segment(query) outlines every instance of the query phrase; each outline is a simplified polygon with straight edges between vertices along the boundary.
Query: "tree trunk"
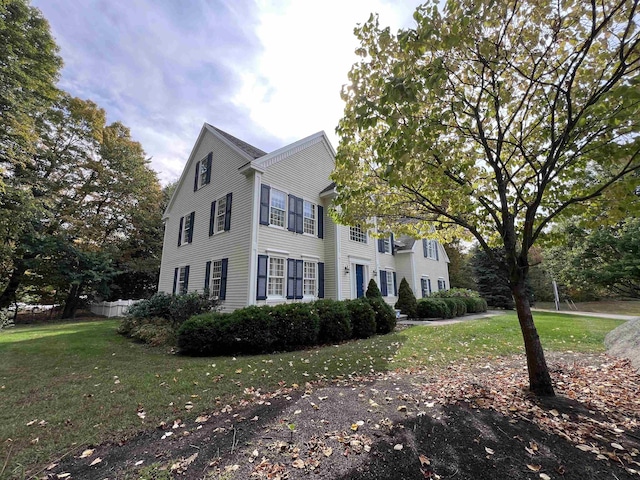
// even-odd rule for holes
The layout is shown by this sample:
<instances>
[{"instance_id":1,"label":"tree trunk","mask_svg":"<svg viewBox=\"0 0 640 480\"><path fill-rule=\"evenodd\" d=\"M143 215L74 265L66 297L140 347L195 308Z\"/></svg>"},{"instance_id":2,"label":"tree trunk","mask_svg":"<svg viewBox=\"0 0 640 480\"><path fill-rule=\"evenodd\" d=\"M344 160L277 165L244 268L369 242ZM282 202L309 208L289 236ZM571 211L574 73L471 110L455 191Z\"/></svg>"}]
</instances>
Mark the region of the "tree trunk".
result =
<instances>
[{"instance_id":1,"label":"tree trunk","mask_svg":"<svg viewBox=\"0 0 640 480\"><path fill-rule=\"evenodd\" d=\"M27 262L23 259L14 259L14 267L9 278L9 280L4 290L0 296L0 309L8 308L14 301L16 297L16 293L22 281L25 272L27 268Z\"/></svg>"},{"instance_id":2,"label":"tree trunk","mask_svg":"<svg viewBox=\"0 0 640 480\"><path fill-rule=\"evenodd\" d=\"M529 300L526 290L524 275L512 288L517 313L524 341L529 377L530 389L536 396L553 396L555 395L551 379L538 333L534 323Z\"/></svg>"},{"instance_id":3,"label":"tree trunk","mask_svg":"<svg viewBox=\"0 0 640 480\"><path fill-rule=\"evenodd\" d=\"M63 312L61 317L62 319L75 318L75 314L77 309L82 289L82 286L77 284L72 284L66 299L65 302Z\"/></svg>"}]
</instances>

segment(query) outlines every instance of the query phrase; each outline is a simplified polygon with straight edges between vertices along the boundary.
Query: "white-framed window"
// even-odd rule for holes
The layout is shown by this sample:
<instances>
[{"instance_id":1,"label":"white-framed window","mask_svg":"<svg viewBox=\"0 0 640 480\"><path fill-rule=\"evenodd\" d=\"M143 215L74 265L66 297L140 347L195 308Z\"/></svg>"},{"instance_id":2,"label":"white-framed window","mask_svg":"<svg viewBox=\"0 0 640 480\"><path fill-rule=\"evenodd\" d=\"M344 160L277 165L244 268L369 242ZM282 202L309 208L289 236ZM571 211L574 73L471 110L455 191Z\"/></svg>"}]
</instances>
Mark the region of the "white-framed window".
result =
<instances>
[{"instance_id":1,"label":"white-framed window","mask_svg":"<svg viewBox=\"0 0 640 480\"><path fill-rule=\"evenodd\" d=\"M367 232L362 229L360 225L355 225L357 226L351 226L350 229L350 240L361 243L367 243Z\"/></svg>"},{"instance_id":2,"label":"white-framed window","mask_svg":"<svg viewBox=\"0 0 640 480\"><path fill-rule=\"evenodd\" d=\"M191 221L192 215L190 214L183 217L182 244L186 244L191 243L191 234L192 225Z\"/></svg>"},{"instance_id":3,"label":"white-framed window","mask_svg":"<svg viewBox=\"0 0 640 480\"><path fill-rule=\"evenodd\" d=\"M303 274L303 295L306 297L315 297L317 293L317 264L314 262L304 261Z\"/></svg>"},{"instance_id":4,"label":"white-framed window","mask_svg":"<svg viewBox=\"0 0 640 480\"><path fill-rule=\"evenodd\" d=\"M424 257L435 260L438 260L437 241L433 240L423 239L423 249Z\"/></svg>"},{"instance_id":5,"label":"white-framed window","mask_svg":"<svg viewBox=\"0 0 640 480\"><path fill-rule=\"evenodd\" d=\"M221 283L222 279L222 263L221 259L216 261L212 261L211 271L211 275L209 287L210 295L215 298L218 298L220 294Z\"/></svg>"},{"instance_id":6,"label":"white-framed window","mask_svg":"<svg viewBox=\"0 0 640 480\"><path fill-rule=\"evenodd\" d=\"M274 257L269 257L268 280L268 284L267 293L269 297L284 297L285 273L285 259L280 257Z\"/></svg>"},{"instance_id":7,"label":"white-framed window","mask_svg":"<svg viewBox=\"0 0 640 480\"><path fill-rule=\"evenodd\" d=\"M224 230L225 222L226 205L227 199L225 195L217 200L216 226L216 232L220 232Z\"/></svg>"},{"instance_id":8,"label":"white-framed window","mask_svg":"<svg viewBox=\"0 0 640 480\"><path fill-rule=\"evenodd\" d=\"M303 224L303 232L308 234L315 235L316 231L316 205L308 201L304 201L304 206L303 211L304 215Z\"/></svg>"},{"instance_id":9,"label":"white-framed window","mask_svg":"<svg viewBox=\"0 0 640 480\"><path fill-rule=\"evenodd\" d=\"M270 209L269 224L285 228L286 210L286 194L283 192L272 188L270 196Z\"/></svg>"},{"instance_id":10,"label":"white-framed window","mask_svg":"<svg viewBox=\"0 0 640 480\"><path fill-rule=\"evenodd\" d=\"M208 160L209 159L205 158L199 162L199 187L201 187L207 184L208 172Z\"/></svg>"},{"instance_id":11,"label":"white-framed window","mask_svg":"<svg viewBox=\"0 0 640 480\"><path fill-rule=\"evenodd\" d=\"M382 241L384 253L391 254L392 254L392 251L391 238L389 237L382 239Z\"/></svg>"},{"instance_id":12,"label":"white-framed window","mask_svg":"<svg viewBox=\"0 0 640 480\"><path fill-rule=\"evenodd\" d=\"M394 296L394 292L393 271L387 270L386 275L387 292L388 296Z\"/></svg>"},{"instance_id":13,"label":"white-framed window","mask_svg":"<svg viewBox=\"0 0 640 480\"><path fill-rule=\"evenodd\" d=\"M180 267L177 288L177 294L187 294L188 276L189 267L184 266Z\"/></svg>"},{"instance_id":14,"label":"white-framed window","mask_svg":"<svg viewBox=\"0 0 640 480\"><path fill-rule=\"evenodd\" d=\"M423 277L422 279L421 277L421 288L422 298L424 298L428 297L431 293L431 282L429 278L427 278Z\"/></svg>"},{"instance_id":15,"label":"white-framed window","mask_svg":"<svg viewBox=\"0 0 640 480\"><path fill-rule=\"evenodd\" d=\"M444 279L443 278L439 278L437 282L438 284L438 290L446 290L446 283Z\"/></svg>"}]
</instances>

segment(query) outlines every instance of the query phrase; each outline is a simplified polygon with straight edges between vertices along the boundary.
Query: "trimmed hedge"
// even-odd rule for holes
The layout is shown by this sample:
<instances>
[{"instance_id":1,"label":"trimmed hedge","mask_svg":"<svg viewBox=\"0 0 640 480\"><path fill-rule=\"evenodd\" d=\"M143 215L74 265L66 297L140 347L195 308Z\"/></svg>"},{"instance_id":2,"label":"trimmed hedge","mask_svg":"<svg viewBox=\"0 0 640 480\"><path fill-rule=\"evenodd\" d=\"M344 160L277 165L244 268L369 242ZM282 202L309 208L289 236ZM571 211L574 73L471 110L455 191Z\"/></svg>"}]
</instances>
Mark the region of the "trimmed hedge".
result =
<instances>
[{"instance_id":1,"label":"trimmed hedge","mask_svg":"<svg viewBox=\"0 0 640 480\"><path fill-rule=\"evenodd\" d=\"M467 313L477 313L486 312L488 308L487 303L483 298L467 297L460 297L462 301L464 301L466 305L467 309Z\"/></svg>"},{"instance_id":2,"label":"trimmed hedge","mask_svg":"<svg viewBox=\"0 0 640 480\"><path fill-rule=\"evenodd\" d=\"M380 290L375 280L373 278L369 281L368 286L364 296L367 298L382 298L382 295Z\"/></svg>"},{"instance_id":3,"label":"trimmed hedge","mask_svg":"<svg viewBox=\"0 0 640 480\"><path fill-rule=\"evenodd\" d=\"M275 340L273 346L275 350L288 351L294 350L300 347L304 347L318 344L318 337L320 321L317 313L310 303L294 303L292 304L283 304L272 307L268 313L271 322L270 327Z\"/></svg>"},{"instance_id":4,"label":"trimmed hedge","mask_svg":"<svg viewBox=\"0 0 640 480\"><path fill-rule=\"evenodd\" d=\"M376 332L378 334L385 334L394 330L396 326L397 322L395 311L389 304L385 302L383 298L368 298L367 301L374 311L375 316Z\"/></svg>"},{"instance_id":5,"label":"trimmed hedge","mask_svg":"<svg viewBox=\"0 0 640 480\"><path fill-rule=\"evenodd\" d=\"M322 344L337 343L351 339L353 331L348 308L344 302L327 299L313 302L318 315L320 324L318 338L318 343Z\"/></svg>"},{"instance_id":6,"label":"trimmed hedge","mask_svg":"<svg viewBox=\"0 0 640 480\"><path fill-rule=\"evenodd\" d=\"M219 302L209 297L208 294L194 292L182 295L170 295L162 293L157 293L148 299L143 300L131 306L128 311L127 316L139 319L164 318L170 322L174 328L178 327L189 318L195 315L215 310Z\"/></svg>"},{"instance_id":7,"label":"trimmed hedge","mask_svg":"<svg viewBox=\"0 0 640 480\"><path fill-rule=\"evenodd\" d=\"M443 299L435 298L425 298L418 301L417 310L418 318L451 318L452 314L448 305Z\"/></svg>"},{"instance_id":8,"label":"trimmed hedge","mask_svg":"<svg viewBox=\"0 0 640 480\"><path fill-rule=\"evenodd\" d=\"M229 314L212 312L192 317L183 323L178 331L177 344L183 354L198 356L203 355L211 356L220 355L225 355L233 353L234 346L233 337L231 333L231 325L234 321Z\"/></svg>"},{"instance_id":9,"label":"trimmed hedge","mask_svg":"<svg viewBox=\"0 0 640 480\"><path fill-rule=\"evenodd\" d=\"M350 314L353 330L353 338L367 338L376 334L376 323L375 312L373 308L366 299L361 298L354 300L349 300L345 302Z\"/></svg>"}]
</instances>

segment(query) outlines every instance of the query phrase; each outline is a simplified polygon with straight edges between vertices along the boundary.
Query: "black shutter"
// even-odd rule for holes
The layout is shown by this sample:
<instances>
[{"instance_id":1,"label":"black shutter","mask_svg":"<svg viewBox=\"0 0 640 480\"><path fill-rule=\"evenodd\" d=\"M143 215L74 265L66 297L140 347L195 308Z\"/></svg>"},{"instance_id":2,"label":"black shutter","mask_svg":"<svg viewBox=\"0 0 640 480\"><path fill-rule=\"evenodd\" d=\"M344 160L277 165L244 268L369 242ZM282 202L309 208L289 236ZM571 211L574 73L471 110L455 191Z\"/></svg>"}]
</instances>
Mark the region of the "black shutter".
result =
<instances>
[{"instance_id":1,"label":"black shutter","mask_svg":"<svg viewBox=\"0 0 640 480\"><path fill-rule=\"evenodd\" d=\"M397 297L398 295L398 289L396 273L394 270L393 275L394 295L395 296Z\"/></svg>"},{"instance_id":2,"label":"black shutter","mask_svg":"<svg viewBox=\"0 0 640 480\"><path fill-rule=\"evenodd\" d=\"M377 240L378 246L378 252L383 253L384 253L385 250L384 245L384 238L381 238Z\"/></svg>"},{"instance_id":3,"label":"black shutter","mask_svg":"<svg viewBox=\"0 0 640 480\"><path fill-rule=\"evenodd\" d=\"M223 258L221 261L221 277L219 297L220 300L225 300L226 296L227 277L228 267L228 258Z\"/></svg>"},{"instance_id":4,"label":"black shutter","mask_svg":"<svg viewBox=\"0 0 640 480\"><path fill-rule=\"evenodd\" d=\"M205 270L204 289L206 291L208 291L210 286L211 267L212 261L207 261L206 264Z\"/></svg>"},{"instance_id":5,"label":"black shutter","mask_svg":"<svg viewBox=\"0 0 640 480\"><path fill-rule=\"evenodd\" d=\"M231 192L226 195L225 217L224 224L224 230L226 231L230 230L231 213L232 201L232 194Z\"/></svg>"},{"instance_id":6,"label":"black shutter","mask_svg":"<svg viewBox=\"0 0 640 480\"><path fill-rule=\"evenodd\" d=\"M431 286L431 280L429 279L427 279L428 288L428 292L430 295L432 291Z\"/></svg>"},{"instance_id":7,"label":"black shutter","mask_svg":"<svg viewBox=\"0 0 640 480\"><path fill-rule=\"evenodd\" d=\"M184 267L185 269L185 278L184 282L183 291L180 293L186 294L188 291L188 285L190 269L190 265L189 267L188 265Z\"/></svg>"},{"instance_id":8,"label":"black shutter","mask_svg":"<svg viewBox=\"0 0 640 480\"><path fill-rule=\"evenodd\" d=\"M295 211L296 223L295 232L302 234L303 232L303 221L304 199L295 197Z\"/></svg>"},{"instance_id":9,"label":"black shutter","mask_svg":"<svg viewBox=\"0 0 640 480\"><path fill-rule=\"evenodd\" d=\"M325 295L324 290L324 263L322 262L317 263L318 269L318 298L324 298Z\"/></svg>"},{"instance_id":10,"label":"black shutter","mask_svg":"<svg viewBox=\"0 0 640 480\"><path fill-rule=\"evenodd\" d=\"M172 294L176 294L177 285L178 281L179 272L179 268L177 266L174 271L174 277Z\"/></svg>"},{"instance_id":11,"label":"black shutter","mask_svg":"<svg viewBox=\"0 0 640 480\"><path fill-rule=\"evenodd\" d=\"M258 255L257 287L256 298L258 300L265 300L267 297L267 270L268 256L264 255Z\"/></svg>"},{"instance_id":12,"label":"black shutter","mask_svg":"<svg viewBox=\"0 0 640 480\"><path fill-rule=\"evenodd\" d=\"M263 225L269 225L269 217L270 195L270 186L261 184L260 209L260 217L259 222Z\"/></svg>"},{"instance_id":13,"label":"black shutter","mask_svg":"<svg viewBox=\"0 0 640 480\"><path fill-rule=\"evenodd\" d=\"M296 281L295 294L296 292L295 299L303 299L303 260L296 260Z\"/></svg>"},{"instance_id":14,"label":"black shutter","mask_svg":"<svg viewBox=\"0 0 640 480\"><path fill-rule=\"evenodd\" d=\"M213 152L209 153L207 157L206 168L207 168L206 172L206 176L205 183L208 184L210 183L211 179L212 158L212 153Z\"/></svg>"},{"instance_id":15,"label":"black shutter","mask_svg":"<svg viewBox=\"0 0 640 480\"><path fill-rule=\"evenodd\" d=\"M180 219L179 226L178 245L179 246L181 246L182 240L182 235L184 218L185 217L181 217Z\"/></svg>"},{"instance_id":16,"label":"black shutter","mask_svg":"<svg viewBox=\"0 0 640 480\"><path fill-rule=\"evenodd\" d=\"M423 246L423 254L425 258L428 256L428 246L427 244L428 240L424 239L422 240Z\"/></svg>"},{"instance_id":17,"label":"black shutter","mask_svg":"<svg viewBox=\"0 0 640 480\"><path fill-rule=\"evenodd\" d=\"M296 231L296 197L292 195L288 195L288 215L287 230L294 232Z\"/></svg>"},{"instance_id":18,"label":"black shutter","mask_svg":"<svg viewBox=\"0 0 640 480\"><path fill-rule=\"evenodd\" d=\"M296 284L296 261L293 259L287 259L287 286L286 299L292 299L296 298L296 290L295 292Z\"/></svg>"},{"instance_id":19,"label":"black shutter","mask_svg":"<svg viewBox=\"0 0 640 480\"><path fill-rule=\"evenodd\" d=\"M323 207L320 205L317 206L318 228L318 238L323 239L324 237L324 222Z\"/></svg>"},{"instance_id":20,"label":"black shutter","mask_svg":"<svg viewBox=\"0 0 640 480\"><path fill-rule=\"evenodd\" d=\"M188 234L188 243L191 243L193 239L193 232L194 226L195 212L191 212L190 217L190 224Z\"/></svg>"},{"instance_id":21,"label":"black shutter","mask_svg":"<svg viewBox=\"0 0 640 480\"><path fill-rule=\"evenodd\" d=\"M215 227L216 207L216 202L215 200L211 202L210 216L209 231L209 236L213 235L215 231Z\"/></svg>"},{"instance_id":22,"label":"black shutter","mask_svg":"<svg viewBox=\"0 0 640 480\"><path fill-rule=\"evenodd\" d=\"M194 183L194 192L198 190L198 181L199 173L200 161L196 162L195 172Z\"/></svg>"},{"instance_id":23,"label":"black shutter","mask_svg":"<svg viewBox=\"0 0 640 480\"><path fill-rule=\"evenodd\" d=\"M434 240L433 242L435 253L435 258L438 262L439 259L438 244L438 242Z\"/></svg>"},{"instance_id":24,"label":"black shutter","mask_svg":"<svg viewBox=\"0 0 640 480\"><path fill-rule=\"evenodd\" d=\"M387 283L387 273L385 270L381 270L380 273L381 292L382 296L388 296Z\"/></svg>"},{"instance_id":25,"label":"black shutter","mask_svg":"<svg viewBox=\"0 0 640 480\"><path fill-rule=\"evenodd\" d=\"M394 243L394 236L392 232L390 236L391 251L392 255L395 255L396 253L396 251Z\"/></svg>"}]
</instances>

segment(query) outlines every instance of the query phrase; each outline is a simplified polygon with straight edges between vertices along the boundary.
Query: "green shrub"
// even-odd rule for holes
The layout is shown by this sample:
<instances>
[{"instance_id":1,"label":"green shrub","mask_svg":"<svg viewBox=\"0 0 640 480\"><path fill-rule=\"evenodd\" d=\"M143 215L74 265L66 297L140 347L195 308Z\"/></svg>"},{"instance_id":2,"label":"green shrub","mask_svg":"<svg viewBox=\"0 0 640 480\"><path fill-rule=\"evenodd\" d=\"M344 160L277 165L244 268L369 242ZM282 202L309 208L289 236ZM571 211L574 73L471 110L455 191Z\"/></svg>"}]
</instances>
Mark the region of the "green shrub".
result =
<instances>
[{"instance_id":1,"label":"green shrub","mask_svg":"<svg viewBox=\"0 0 640 480\"><path fill-rule=\"evenodd\" d=\"M320 324L319 327L318 342L321 344L336 343L348 340L352 337L352 327L348 309L344 302L326 299L314 302L313 306L316 310L318 315Z\"/></svg>"},{"instance_id":2,"label":"green shrub","mask_svg":"<svg viewBox=\"0 0 640 480\"><path fill-rule=\"evenodd\" d=\"M229 327L230 343L229 347L233 353L245 353L249 354L268 353L275 351L278 337L273 326L273 319L271 315L272 306L251 306L236 310L230 314L231 320Z\"/></svg>"},{"instance_id":3,"label":"green shrub","mask_svg":"<svg viewBox=\"0 0 640 480\"><path fill-rule=\"evenodd\" d=\"M450 309L443 299L433 298L426 298L419 301L418 300L417 311L418 318L451 318L451 313Z\"/></svg>"},{"instance_id":4,"label":"green shrub","mask_svg":"<svg viewBox=\"0 0 640 480\"><path fill-rule=\"evenodd\" d=\"M460 288L453 288L446 290L440 290L432 293L429 297L444 298L460 297L465 298L480 298L480 294L476 291L468 289Z\"/></svg>"},{"instance_id":5,"label":"green shrub","mask_svg":"<svg viewBox=\"0 0 640 480\"><path fill-rule=\"evenodd\" d=\"M157 293L148 299L142 300L129 307L127 314L127 317L140 318L161 318L170 319L170 307L173 296L162 293Z\"/></svg>"},{"instance_id":6,"label":"green shrub","mask_svg":"<svg viewBox=\"0 0 640 480\"><path fill-rule=\"evenodd\" d=\"M400 283L398 293L398 300L395 305L395 308L400 310L402 314L406 314L410 318L416 318L417 314L417 301L415 296L411 288L405 278L403 277Z\"/></svg>"},{"instance_id":7,"label":"green shrub","mask_svg":"<svg viewBox=\"0 0 640 480\"><path fill-rule=\"evenodd\" d=\"M134 326L128 336L133 339L140 342L154 347L168 345L175 345L176 339L176 331L167 320L156 316L155 318L145 319Z\"/></svg>"},{"instance_id":8,"label":"green shrub","mask_svg":"<svg viewBox=\"0 0 640 480\"><path fill-rule=\"evenodd\" d=\"M373 309L375 314L376 332L378 334L386 334L394 330L397 322L395 311L392 307L381 298L370 298L366 299Z\"/></svg>"},{"instance_id":9,"label":"green shrub","mask_svg":"<svg viewBox=\"0 0 640 480\"><path fill-rule=\"evenodd\" d=\"M373 278L369 281L368 286L364 296L367 298L382 298L382 295L380 290L377 284Z\"/></svg>"},{"instance_id":10,"label":"green shrub","mask_svg":"<svg viewBox=\"0 0 640 480\"><path fill-rule=\"evenodd\" d=\"M317 313L310 303L294 303L292 304L283 304L272 307L269 313L271 320L271 326L275 340L274 346L277 350L288 351L294 350L299 347L317 345L320 322Z\"/></svg>"},{"instance_id":11,"label":"green shrub","mask_svg":"<svg viewBox=\"0 0 640 480\"><path fill-rule=\"evenodd\" d=\"M349 311L351 323L353 328L353 338L367 338L376 334L376 324L375 313L372 307L367 300L362 298L360 299L345 301L347 307Z\"/></svg>"},{"instance_id":12,"label":"green shrub","mask_svg":"<svg viewBox=\"0 0 640 480\"><path fill-rule=\"evenodd\" d=\"M0 332L4 329L9 327L14 326L13 316L11 312L7 309L0 309Z\"/></svg>"},{"instance_id":13,"label":"green shrub","mask_svg":"<svg viewBox=\"0 0 640 480\"><path fill-rule=\"evenodd\" d=\"M127 316L139 319L142 318L163 318L170 321L173 327L177 329L183 322L192 316L211 311L215 309L218 305L218 301L210 298L208 294L194 292L184 295L169 295L162 293L157 293L150 298L139 302L130 307Z\"/></svg>"},{"instance_id":14,"label":"green shrub","mask_svg":"<svg viewBox=\"0 0 640 480\"><path fill-rule=\"evenodd\" d=\"M477 313L486 312L487 308L487 305L485 300L481 298L477 297L459 297L465 302L467 309L467 313Z\"/></svg>"},{"instance_id":15,"label":"green shrub","mask_svg":"<svg viewBox=\"0 0 640 480\"><path fill-rule=\"evenodd\" d=\"M227 314L215 312L210 312L204 314L193 316L182 324L178 330L177 337L177 344L182 354L193 355L227 355L232 353L236 353L235 349L237 345L232 327L235 322L232 314Z\"/></svg>"},{"instance_id":16,"label":"green shrub","mask_svg":"<svg viewBox=\"0 0 640 480\"><path fill-rule=\"evenodd\" d=\"M461 316L465 313L462 313L463 309L466 313L466 304L458 298L448 297L444 297L439 299L446 303L449 310L449 315L445 318L451 318Z\"/></svg>"}]
</instances>

